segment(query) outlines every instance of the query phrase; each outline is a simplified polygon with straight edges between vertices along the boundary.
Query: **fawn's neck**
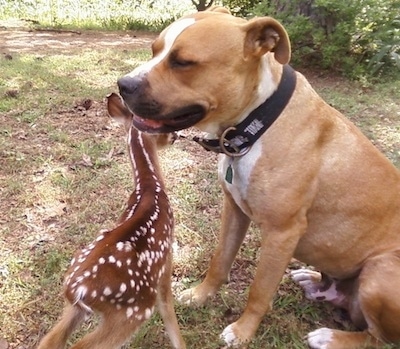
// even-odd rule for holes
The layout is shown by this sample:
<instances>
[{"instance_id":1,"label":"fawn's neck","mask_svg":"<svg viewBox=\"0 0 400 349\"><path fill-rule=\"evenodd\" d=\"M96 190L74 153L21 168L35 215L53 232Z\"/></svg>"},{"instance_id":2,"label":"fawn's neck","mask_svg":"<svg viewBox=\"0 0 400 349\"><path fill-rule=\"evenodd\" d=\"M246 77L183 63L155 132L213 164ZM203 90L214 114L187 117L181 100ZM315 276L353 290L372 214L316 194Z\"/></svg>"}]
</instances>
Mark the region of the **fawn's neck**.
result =
<instances>
[{"instance_id":1,"label":"fawn's neck","mask_svg":"<svg viewBox=\"0 0 400 349\"><path fill-rule=\"evenodd\" d=\"M139 193L145 191L150 191L153 189L158 191L163 188L163 181L159 165L157 150L157 146L150 136L139 131L132 126L128 134L128 144L129 154L132 166L136 188L136 192Z\"/></svg>"},{"instance_id":2,"label":"fawn's neck","mask_svg":"<svg viewBox=\"0 0 400 349\"><path fill-rule=\"evenodd\" d=\"M137 210L140 205L142 210L149 211L155 210L158 211L160 203L164 201L168 202L164 189L163 179L159 165L156 141L150 136L139 131L132 126L128 133L128 149L132 167L135 186L135 190L129 198L126 210L120 218L119 222L122 223L130 219ZM150 212L152 217L159 215ZM165 198L160 200L160 195Z\"/></svg>"},{"instance_id":3,"label":"fawn's neck","mask_svg":"<svg viewBox=\"0 0 400 349\"><path fill-rule=\"evenodd\" d=\"M171 250L173 227L173 214L164 187L158 161L157 146L154 137L142 133L133 128L128 132L128 147L133 169L136 188L130 197L126 208L120 219L116 228L100 233L93 243L79 253L73 260L65 281L67 297L72 304L78 304L89 313L94 309L106 309L104 302L108 301L117 307L127 306L126 315L128 319L132 317L134 313L141 317L147 317L151 315L156 294L158 281L166 270L165 264ZM149 304L145 302L140 304L141 299L149 300Z\"/></svg>"}]
</instances>

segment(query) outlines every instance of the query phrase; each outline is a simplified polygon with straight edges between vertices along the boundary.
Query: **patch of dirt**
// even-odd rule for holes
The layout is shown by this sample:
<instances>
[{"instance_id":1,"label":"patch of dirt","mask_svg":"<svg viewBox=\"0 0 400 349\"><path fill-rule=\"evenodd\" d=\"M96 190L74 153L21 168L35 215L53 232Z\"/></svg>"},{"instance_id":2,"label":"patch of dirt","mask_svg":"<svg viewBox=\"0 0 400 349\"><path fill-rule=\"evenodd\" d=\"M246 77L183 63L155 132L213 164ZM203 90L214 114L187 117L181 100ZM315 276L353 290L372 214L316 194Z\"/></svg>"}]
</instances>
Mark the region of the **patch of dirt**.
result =
<instances>
[{"instance_id":1,"label":"patch of dirt","mask_svg":"<svg viewBox=\"0 0 400 349\"><path fill-rule=\"evenodd\" d=\"M105 48L122 47L128 49L149 48L157 35L156 33L133 31L122 31L116 32L80 30L35 29L29 28L24 21L0 21L0 52L5 55L13 53L38 53L45 52L49 54L59 53L62 54L72 54L83 49L103 47Z\"/></svg>"}]
</instances>

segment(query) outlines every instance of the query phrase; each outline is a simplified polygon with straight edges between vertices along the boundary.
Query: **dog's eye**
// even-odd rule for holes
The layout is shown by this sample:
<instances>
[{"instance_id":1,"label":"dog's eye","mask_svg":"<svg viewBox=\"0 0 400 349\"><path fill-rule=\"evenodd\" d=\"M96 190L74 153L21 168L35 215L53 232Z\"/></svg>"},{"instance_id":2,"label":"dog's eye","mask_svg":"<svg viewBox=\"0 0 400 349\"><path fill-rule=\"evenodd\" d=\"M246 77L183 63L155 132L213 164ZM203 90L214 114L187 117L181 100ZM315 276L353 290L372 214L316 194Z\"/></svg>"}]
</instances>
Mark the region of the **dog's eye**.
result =
<instances>
[{"instance_id":1,"label":"dog's eye","mask_svg":"<svg viewBox=\"0 0 400 349\"><path fill-rule=\"evenodd\" d=\"M173 63L173 65L176 67L186 67L193 66L195 63L193 61L183 60L178 60Z\"/></svg>"},{"instance_id":2,"label":"dog's eye","mask_svg":"<svg viewBox=\"0 0 400 349\"><path fill-rule=\"evenodd\" d=\"M185 68L193 66L196 64L194 61L178 57L174 55L173 54L170 58L170 61L169 61L171 68Z\"/></svg>"}]
</instances>

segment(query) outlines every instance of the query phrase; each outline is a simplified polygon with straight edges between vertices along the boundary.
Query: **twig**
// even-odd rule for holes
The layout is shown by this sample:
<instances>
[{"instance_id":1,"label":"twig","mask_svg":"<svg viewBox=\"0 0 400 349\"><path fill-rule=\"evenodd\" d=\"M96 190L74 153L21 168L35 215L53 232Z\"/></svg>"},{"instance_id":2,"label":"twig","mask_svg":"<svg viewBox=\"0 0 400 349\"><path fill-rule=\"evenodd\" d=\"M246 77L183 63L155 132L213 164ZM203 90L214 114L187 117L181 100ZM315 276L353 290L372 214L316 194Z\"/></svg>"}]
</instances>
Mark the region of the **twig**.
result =
<instances>
[{"instance_id":1,"label":"twig","mask_svg":"<svg viewBox=\"0 0 400 349\"><path fill-rule=\"evenodd\" d=\"M72 33L76 34L81 35L81 33L80 31L72 30L63 29L47 28L35 28L32 30L37 31L49 32L66 33Z\"/></svg>"}]
</instances>

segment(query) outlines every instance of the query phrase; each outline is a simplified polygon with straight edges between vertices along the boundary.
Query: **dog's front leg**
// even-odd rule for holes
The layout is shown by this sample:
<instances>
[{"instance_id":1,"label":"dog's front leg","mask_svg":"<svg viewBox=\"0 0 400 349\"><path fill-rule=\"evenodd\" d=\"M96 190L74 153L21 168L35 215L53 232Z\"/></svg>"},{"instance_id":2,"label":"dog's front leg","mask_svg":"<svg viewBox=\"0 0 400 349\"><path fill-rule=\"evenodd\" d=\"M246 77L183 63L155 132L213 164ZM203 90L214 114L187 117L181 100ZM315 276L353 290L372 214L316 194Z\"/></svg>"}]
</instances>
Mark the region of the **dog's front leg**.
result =
<instances>
[{"instance_id":1,"label":"dog's front leg","mask_svg":"<svg viewBox=\"0 0 400 349\"><path fill-rule=\"evenodd\" d=\"M228 346L244 348L248 342L252 339L262 319L267 312L271 310L273 297L288 264L292 257L299 239L299 233L303 227L296 222L289 227L283 230L270 227L265 227L261 226L262 238L260 256L255 277L250 289L247 305L241 317L235 322L226 327L221 336Z\"/></svg>"},{"instance_id":2,"label":"dog's front leg","mask_svg":"<svg viewBox=\"0 0 400 349\"><path fill-rule=\"evenodd\" d=\"M230 270L235 257L242 243L250 223L250 219L242 211L236 204L229 193L225 193L220 234L218 244L216 250L212 259L206 276L203 282L197 286L190 289L186 290L180 295L179 300L182 303L194 305L201 305L205 303L208 298L214 296L224 282L228 281Z\"/></svg>"}]
</instances>

